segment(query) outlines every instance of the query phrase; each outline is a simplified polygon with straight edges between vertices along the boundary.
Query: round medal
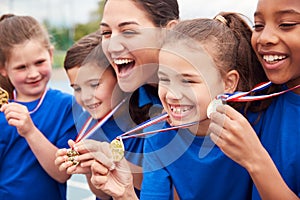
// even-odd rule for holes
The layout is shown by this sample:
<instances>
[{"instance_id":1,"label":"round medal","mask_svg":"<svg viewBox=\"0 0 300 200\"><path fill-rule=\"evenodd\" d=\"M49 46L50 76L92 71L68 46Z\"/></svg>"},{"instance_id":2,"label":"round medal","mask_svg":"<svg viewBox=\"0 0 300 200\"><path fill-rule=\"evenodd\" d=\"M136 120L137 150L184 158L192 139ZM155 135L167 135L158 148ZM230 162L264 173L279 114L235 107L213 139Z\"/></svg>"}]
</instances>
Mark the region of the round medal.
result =
<instances>
[{"instance_id":1,"label":"round medal","mask_svg":"<svg viewBox=\"0 0 300 200\"><path fill-rule=\"evenodd\" d=\"M8 103L9 97L8 92L0 87L0 109L2 106L3 105L7 103Z\"/></svg>"},{"instance_id":2,"label":"round medal","mask_svg":"<svg viewBox=\"0 0 300 200\"><path fill-rule=\"evenodd\" d=\"M81 155L78 153L78 152L72 149L68 149L67 153L68 159L69 162L70 160L73 164L73 165L77 166L79 163L76 159L75 161L75 156Z\"/></svg>"},{"instance_id":3,"label":"round medal","mask_svg":"<svg viewBox=\"0 0 300 200\"><path fill-rule=\"evenodd\" d=\"M114 139L110 144L110 148L112 153L112 157L114 162L118 162L121 161L124 156L124 147L123 143L121 139L120 140L118 139Z\"/></svg>"},{"instance_id":4,"label":"round medal","mask_svg":"<svg viewBox=\"0 0 300 200\"><path fill-rule=\"evenodd\" d=\"M220 105L222 105L225 103L221 100L223 99L215 99L211 101L207 108L207 117L210 118L211 113L215 112L217 107Z\"/></svg>"}]
</instances>

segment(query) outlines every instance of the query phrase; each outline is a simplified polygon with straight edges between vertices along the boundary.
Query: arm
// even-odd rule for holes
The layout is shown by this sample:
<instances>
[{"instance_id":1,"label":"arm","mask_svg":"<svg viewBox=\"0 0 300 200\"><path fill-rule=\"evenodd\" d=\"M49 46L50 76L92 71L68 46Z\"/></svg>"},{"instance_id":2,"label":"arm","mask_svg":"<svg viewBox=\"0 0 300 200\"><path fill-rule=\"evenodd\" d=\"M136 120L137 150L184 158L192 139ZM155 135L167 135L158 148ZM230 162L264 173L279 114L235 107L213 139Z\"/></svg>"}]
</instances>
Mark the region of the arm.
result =
<instances>
[{"instance_id":1,"label":"arm","mask_svg":"<svg viewBox=\"0 0 300 200\"><path fill-rule=\"evenodd\" d=\"M211 115L211 123L208 130L211 132L211 138L227 156L242 166L246 168L258 190L262 199L268 200L293 199L297 200L298 199L297 195L292 192L284 181L267 151L265 150L255 132L247 119L231 107L227 105L223 106L219 106L216 112Z\"/></svg>"},{"instance_id":2,"label":"arm","mask_svg":"<svg viewBox=\"0 0 300 200\"><path fill-rule=\"evenodd\" d=\"M57 181L62 183L68 180L70 176L64 172L60 172L54 163L55 158L55 154L58 148L52 144L37 128L33 123L26 107L22 105L15 103L10 103L2 106L1 110L5 115L7 119L9 125L16 127L18 132L21 136L25 138L32 151L41 165L44 169L51 177Z\"/></svg>"}]
</instances>

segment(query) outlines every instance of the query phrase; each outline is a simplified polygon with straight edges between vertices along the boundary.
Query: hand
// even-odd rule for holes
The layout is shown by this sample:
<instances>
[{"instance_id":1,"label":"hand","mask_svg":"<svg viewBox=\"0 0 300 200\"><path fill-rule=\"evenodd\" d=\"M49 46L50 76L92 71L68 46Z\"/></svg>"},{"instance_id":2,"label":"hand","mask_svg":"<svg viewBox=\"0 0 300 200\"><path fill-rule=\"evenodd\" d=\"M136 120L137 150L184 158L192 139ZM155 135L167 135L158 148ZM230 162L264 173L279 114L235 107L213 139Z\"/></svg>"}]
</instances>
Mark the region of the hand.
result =
<instances>
[{"instance_id":1,"label":"hand","mask_svg":"<svg viewBox=\"0 0 300 200\"><path fill-rule=\"evenodd\" d=\"M217 106L217 112L211 113L211 123L209 127L210 135L211 138L227 156L244 167L247 168L251 166L259 156L260 152L264 150L263 146L261 144L257 135L248 121L244 116L234 109L227 105L222 106Z\"/></svg>"},{"instance_id":2,"label":"hand","mask_svg":"<svg viewBox=\"0 0 300 200\"><path fill-rule=\"evenodd\" d=\"M56 153L55 165L57 165L60 171L64 171L68 174L91 174L91 170L90 168L91 164L93 161L93 157L88 153L77 156L75 156L75 160L79 162L79 164L78 165L74 165L72 161L69 161L69 156L68 158L67 153L70 149L64 149L66 148L62 149L59 149ZM69 140L68 143L70 147L71 148L73 149L73 147L75 144L76 143L72 140ZM81 165L80 160L85 163L84 166Z\"/></svg>"},{"instance_id":3,"label":"hand","mask_svg":"<svg viewBox=\"0 0 300 200\"><path fill-rule=\"evenodd\" d=\"M5 104L2 106L0 111L3 112L4 112L6 118L9 125L14 126L16 127L19 134L23 137L27 137L30 133L34 133L37 128L35 127L34 123L33 123L28 110L26 106L16 103L12 102L14 103Z\"/></svg>"},{"instance_id":4,"label":"hand","mask_svg":"<svg viewBox=\"0 0 300 200\"><path fill-rule=\"evenodd\" d=\"M119 162L113 162L111 150L107 142L99 142L91 140L85 140L79 143L74 146L74 149L80 152L84 152L89 151L93 156L95 160L92 164L91 167L92 174L91 181L95 188L99 189L111 196L115 197L119 197L124 195L125 191L128 192L127 190L134 193L133 186L133 179L128 162L124 158Z\"/></svg>"}]
</instances>

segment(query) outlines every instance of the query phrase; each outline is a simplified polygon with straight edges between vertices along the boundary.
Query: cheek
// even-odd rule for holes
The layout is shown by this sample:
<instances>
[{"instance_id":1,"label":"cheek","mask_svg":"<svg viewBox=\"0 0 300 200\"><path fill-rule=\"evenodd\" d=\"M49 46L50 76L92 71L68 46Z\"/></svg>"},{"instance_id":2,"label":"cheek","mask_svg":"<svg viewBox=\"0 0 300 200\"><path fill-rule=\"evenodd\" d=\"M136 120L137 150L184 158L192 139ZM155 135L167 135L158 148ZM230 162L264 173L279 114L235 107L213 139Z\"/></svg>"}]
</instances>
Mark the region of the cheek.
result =
<instances>
[{"instance_id":1,"label":"cheek","mask_svg":"<svg viewBox=\"0 0 300 200\"><path fill-rule=\"evenodd\" d=\"M168 89L167 87L160 85L159 84L158 90L158 94L161 101L163 102L166 96L166 93Z\"/></svg>"},{"instance_id":2,"label":"cheek","mask_svg":"<svg viewBox=\"0 0 300 200\"><path fill-rule=\"evenodd\" d=\"M52 72L52 67L49 65L45 65L41 67L39 67L39 73L43 75L43 76L47 76L50 77Z\"/></svg>"},{"instance_id":3,"label":"cheek","mask_svg":"<svg viewBox=\"0 0 300 200\"><path fill-rule=\"evenodd\" d=\"M74 93L74 96L76 101L79 105L83 107L83 104L81 98L81 94L77 93Z\"/></svg>"}]
</instances>

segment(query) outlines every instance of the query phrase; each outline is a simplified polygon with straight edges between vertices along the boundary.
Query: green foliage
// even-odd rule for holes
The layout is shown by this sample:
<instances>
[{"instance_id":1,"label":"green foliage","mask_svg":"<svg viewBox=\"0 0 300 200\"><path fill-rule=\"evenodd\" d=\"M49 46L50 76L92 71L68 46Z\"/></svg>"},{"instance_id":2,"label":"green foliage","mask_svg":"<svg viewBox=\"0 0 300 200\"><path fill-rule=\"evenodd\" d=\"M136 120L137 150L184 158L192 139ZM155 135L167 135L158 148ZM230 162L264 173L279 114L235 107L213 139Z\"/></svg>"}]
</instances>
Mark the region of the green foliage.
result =
<instances>
[{"instance_id":1,"label":"green foliage","mask_svg":"<svg viewBox=\"0 0 300 200\"><path fill-rule=\"evenodd\" d=\"M88 23L84 24L77 24L73 25L70 27L52 26L48 21L44 21L44 24L48 31L51 36L52 42L55 46L53 67L58 68L63 67L63 63L66 51L71 46L78 40L84 36L99 29L99 24L102 17L103 10L104 6L104 0L99 0L98 5L95 9L95 10L90 13L90 19Z\"/></svg>"},{"instance_id":2,"label":"green foliage","mask_svg":"<svg viewBox=\"0 0 300 200\"><path fill-rule=\"evenodd\" d=\"M62 68L63 66L64 60L66 53L66 51L56 50L54 50L53 61L53 65L52 65L54 69L57 68Z\"/></svg>"}]
</instances>

